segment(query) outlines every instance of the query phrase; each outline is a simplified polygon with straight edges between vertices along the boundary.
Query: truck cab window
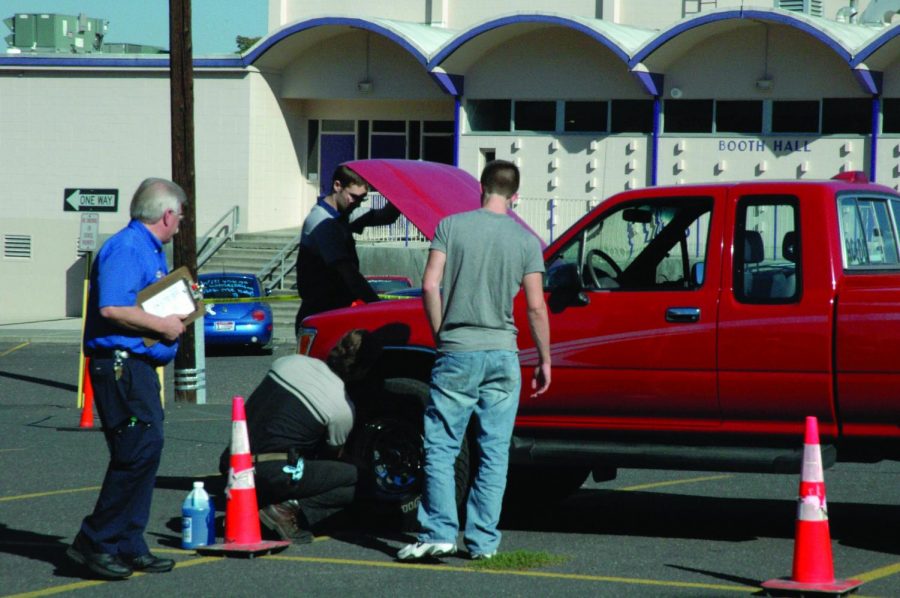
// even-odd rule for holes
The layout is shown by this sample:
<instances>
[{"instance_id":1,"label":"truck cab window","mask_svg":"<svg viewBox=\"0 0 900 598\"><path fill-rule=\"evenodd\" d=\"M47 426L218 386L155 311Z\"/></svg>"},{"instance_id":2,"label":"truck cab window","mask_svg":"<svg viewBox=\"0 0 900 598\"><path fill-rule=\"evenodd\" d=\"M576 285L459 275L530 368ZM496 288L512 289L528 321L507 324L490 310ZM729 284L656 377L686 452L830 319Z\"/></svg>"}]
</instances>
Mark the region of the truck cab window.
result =
<instances>
[{"instance_id":1,"label":"truck cab window","mask_svg":"<svg viewBox=\"0 0 900 598\"><path fill-rule=\"evenodd\" d=\"M587 226L548 261L547 288L551 291L558 287L575 284L586 290L637 291L660 290L691 290L702 285L712 202L711 198L695 197L681 197L646 200L624 204L611 212L603 214Z\"/></svg>"},{"instance_id":2,"label":"truck cab window","mask_svg":"<svg viewBox=\"0 0 900 598\"><path fill-rule=\"evenodd\" d=\"M839 200L839 208L844 268L896 268L899 263L896 238L896 231L893 225L897 216L891 217L891 208L897 209L896 201L892 207L886 199L869 197L842 196Z\"/></svg>"},{"instance_id":3,"label":"truck cab window","mask_svg":"<svg viewBox=\"0 0 900 598\"><path fill-rule=\"evenodd\" d=\"M798 203L795 197L752 196L742 198L738 205L734 252L734 290L737 300L746 303L788 303L800 300L800 237L798 231Z\"/></svg>"}]
</instances>

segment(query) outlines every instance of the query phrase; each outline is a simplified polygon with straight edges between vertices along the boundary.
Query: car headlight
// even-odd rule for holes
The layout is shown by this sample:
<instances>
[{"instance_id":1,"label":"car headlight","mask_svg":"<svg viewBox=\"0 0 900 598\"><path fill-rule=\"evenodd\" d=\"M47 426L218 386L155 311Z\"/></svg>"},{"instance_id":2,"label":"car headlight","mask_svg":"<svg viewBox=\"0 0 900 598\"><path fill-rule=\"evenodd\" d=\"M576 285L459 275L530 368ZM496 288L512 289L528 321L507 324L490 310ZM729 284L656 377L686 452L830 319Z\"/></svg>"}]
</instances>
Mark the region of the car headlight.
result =
<instances>
[{"instance_id":1,"label":"car headlight","mask_svg":"<svg viewBox=\"0 0 900 598\"><path fill-rule=\"evenodd\" d=\"M317 333L317 330L313 328L300 327L298 334L298 340L297 353L303 355L309 355L315 338Z\"/></svg>"}]
</instances>

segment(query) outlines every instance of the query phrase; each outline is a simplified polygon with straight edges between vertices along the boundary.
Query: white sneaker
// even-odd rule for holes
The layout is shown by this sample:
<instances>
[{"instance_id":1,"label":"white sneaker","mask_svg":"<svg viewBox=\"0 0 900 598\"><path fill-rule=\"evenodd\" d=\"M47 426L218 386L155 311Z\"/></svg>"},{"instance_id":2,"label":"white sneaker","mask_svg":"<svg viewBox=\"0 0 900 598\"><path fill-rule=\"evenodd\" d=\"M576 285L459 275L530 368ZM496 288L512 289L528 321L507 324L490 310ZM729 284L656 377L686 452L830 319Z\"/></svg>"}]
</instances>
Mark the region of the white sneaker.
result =
<instances>
[{"instance_id":1,"label":"white sneaker","mask_svg":"<svg viewBox=\"0 0 900 598\"><path fill-rule=\"evenodd\" d=\"M397 552L397 559L401 561L408 561L419 560L425 557L438 557L451 555L456 553L457 549L456 545L452 543L443 543L417 542L406 546Z\"/></svg>"},{"instance_id":2,"label":"white sneaker","mask_svg":"<svg viewBox=\"0 0 900 598\"><path fill-rule=\"evenodd\" d=\"M489 553L479 553L471 554L471 560L476 561L490 560L497 554L496 551L493 551Z\"/></svg>"}]
</instances>

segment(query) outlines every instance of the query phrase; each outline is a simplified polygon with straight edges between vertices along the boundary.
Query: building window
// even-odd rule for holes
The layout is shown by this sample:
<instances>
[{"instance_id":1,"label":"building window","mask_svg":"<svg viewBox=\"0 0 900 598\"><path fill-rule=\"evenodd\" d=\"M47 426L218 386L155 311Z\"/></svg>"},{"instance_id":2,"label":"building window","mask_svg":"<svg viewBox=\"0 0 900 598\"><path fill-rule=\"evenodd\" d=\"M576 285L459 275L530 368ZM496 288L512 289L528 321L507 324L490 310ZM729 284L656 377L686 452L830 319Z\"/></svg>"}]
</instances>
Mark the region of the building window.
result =
<instances>
[{"instance_id":1,"label":"building window","mask_svg":"<svg viewBox=\"0 0 900 598\"><path fill-rule=\"evenodd\" d=\"M421 156L420 142L421 134L421 121L409 121L407 135L407 157L412 160L418 160Z\"/></svg>"},{"instance_id":2,"label":"building window","mask_svg":"<svg viewBox=\"0 0 900 598\"><path fill-rule=\"evenodd\" d=\"M310 120L308 124L307 149L307 178L312 181L317 180L319 169L319 120Z\"/></svg>"},{"instance_id":3,"label":"building window","mask_svg":"<svg viewBox=\"0 0 900 598\"><path fill-rule=\"evenodd\" d=\"M870 133L872 128L871 119L872 101L868 99L838 98L825 98L822 102L822 134L860 134L864 135Z\"/></svg>"},{"instance_id":4,"label":"building window","mask_svg":"<svg viewBox=\"0 0 900 598\"><path fill-rule=\"evenodd\" d=\"M454 125L453 121L423 121L422 149L422 157L424 160L448 164L453 164L454 132Z\"/></svg>"},{"instance_id":5,"label":"building window","mask_svg":"<svg viewBox=\"0 0 900 598\"><path fill-rule=\"evenodd\" d=\"M370 131L370 122L367 120L361 120L356 123L358 129L356 155L357 159L369 159Z\"/></svg>"},{"instance_id":6,"label":"building window","mask_svg":"<svg viewBox=\"0 0 900 598\"><path fill-rule=\"evenodd\" d=\"M469 130L474 132L493 131L509 131L511 122L511 100L468 100L467 105L467 114Z\"/></svg>"},{"instance_id":7,"label":"building window","mask_svg":"<svg viewBox=\"0 0 900 598\"><path fill-rule=\"evenodd\" d=\"M653 100L611 100L611 115L610 132L615 133L650 133L653 129Z\"/></svg>"},{"instance_id":8,"label":"building window","mask_svg":"<svg viewBox=\"0 0 900 598\"><path fill-rule=\"evenodd\" d=\"M712 133L713 117L713 100L666 100L664 107L664 128L666 133Z\"/></svg>"},{"instance_id":9,"label":"building window","mask_svg":"<svg viewBox=\"0 0 900 598\"><path fill-rule=\"evenodd\" d=\"M720 133L761 133L763 129L763 106L762 101L748 100L750 101L716 101L716 131Z\"/></svg>"},{"instance_id":10,"label":"building window","mask_svg":"<svg viewBox=\"0 0 900 598\"><path fill-rule=\"evenodd\" d=\"M564 129L567 132L607 132L608 103L604 101L566 101L565 106Z\"/></svg>"},{"instance_id":11,"label":"building window","mask_svg":"<svg viewBox=\"0 0 900 598\"><path fill-rule=\"evenodd\" d=\"M819 101L813 100L811 101L772 101L772 133L819 133Z\"/></svg>"},{"instance_id":12,"label":"building window","mask_svg":"<svg viewBox=\"0 0 900 598\"><path fill-rule=\"evenodd\" d=\"M514 129L518 131L536 131L547 132L556 130L556 101L516 101L514 105L515 110L514 115Z\"/></svg>"},{"instance_id":13,"label":"building window","mask_svg":"<svg viewBox=\"0 0 900 598\"><path fill-rule=\"evenodd\" d=\"M882 125L882 131L885 133L900 133L900 98L887 98L883 100L882 107L883 120Z\"/></svg>"},{"instance_id":14,"label":"building window","mask_svg":"<svg viewBox=\"0 0 900 598\"><path fill-rule=\"evenodd\" d=\"M372 123L372 133L406 133L406 121L373 120Z\"/></svg>"}]
</instances>

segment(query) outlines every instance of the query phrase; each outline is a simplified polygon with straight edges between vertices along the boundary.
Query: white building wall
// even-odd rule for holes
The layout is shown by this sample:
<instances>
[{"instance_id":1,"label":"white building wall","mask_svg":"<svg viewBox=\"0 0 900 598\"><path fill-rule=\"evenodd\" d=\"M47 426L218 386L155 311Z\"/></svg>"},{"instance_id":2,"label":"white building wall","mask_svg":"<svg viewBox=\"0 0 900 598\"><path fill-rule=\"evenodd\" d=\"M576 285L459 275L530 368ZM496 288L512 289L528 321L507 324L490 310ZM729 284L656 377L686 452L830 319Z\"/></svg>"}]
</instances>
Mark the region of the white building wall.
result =
<instances>
[{"instance_id":1,"label":"white building wall","mask_svg":"<svg viewBox=\"0 0 900 598\"><path fill-rule=\"evenodd\" d=\"M714 36L692 47L665 68L665 92L667 98L675 86L681 90L683 99L711 98L722 99L817 99L823 97L865 97L847 64L821 42L793 28L758 24L752 24ZM773 80L769 91L760 91L754 84L766 74ZM768 60L766 60L765 42L767 28L769 32Z\"/></svg>"},{"instance_id":2,"label":"white building wall","mask_svg":"<svg viewBox=\"0 0 900 598\"><path fill-rule=\"evenodd\" d=\"M139 182L149 176L171 178L169 83L168 72L108 72L68 70L64 72L24 71L21 76L0 76L0 140L5 152L0 171L6 186L5 201L17 203L16 217L0 221L0 235L30 235L33 256L28 260L0 258L0 278L20 281L24 284L1 285L0 302L3 306L0 322L74 315L80 311L80 288L74 288L69 270L82 268L76 250L81 214L63 211L64 188L118 189L118 211L99 213L99 232L102 239L128 224L130 198ZM264 230L281 221L278 207L255 214L250 207L250 173L260 171L249 166L250 96L244 73L204 74L195 77L195 149L197 233L201 235L232 206L239 205L242 217L241 230L252 230L256 219ZM295 163L292 147L282 149L281 160ZM272 201L267 187L261 185L255 193ZM275 180L287 180L279 173ZM284 120L279 109L277 119Z\"/></svg>"},{"instance_id":3,"label":"white building wall","mask_svg":"<svg viewBox=\"0 0 900 598\"><path fill-rule=\"evenodd\" d=\"M306 99L355 98L363 100L398 99L411 100L444 98L444 94L425 71L424 67L402 48L379 35L357 31L332 37L310 48L284 69L280 93L281 97ZM369 79L373 85L372 90L364 94L358 90L358 82Z\"/></svg>"},{"instance_id":4,"label":"white building wall","mask_svg":"<svg viewBox=\"0 0 900 598\"><path fill-rule=\"evenodd\" d=\"M439 25L452 29L464 29L482 21L513 13L548 12L593 19L601 19L620 24L649 29L664 29L686 16L691 16L697 2L693 0L623 0L506 0L487 2L481 0L399 0L392 2L375 4L356 0L269 0L269 32L289 23L316 16L329 15L376 16L384 18ZM717 0L714 5L705 5L703 10L734 8L771 8L776 5L776 0ZM834 19L839 9L849 6L849 0L822 0L825 18ZM859 0L858 5L860 15L871 0Z\"/></svg>"},{"instance_id":5,"label":"white building wall","mask_svg":"<svg viewBox=\"0 0 900 598\"><path fill-rule=\"evenodd\" d=\"M211 227L233 207L238 206L241 218L240 230L252 231L248 205L250 190L248 166L250 153L247 140L250 133L251 100L247 73L202 73L195 74L194 85L195 170L197 234L201 236L209 232Z\"/></svg>"},{"instance_id":6,"label":"white building wall","mask_svg":"<svg viewBox=\"0 0 900 598\"><path fill-rule=\"evenodd\" d=\"M249 121L249 168L248 207L244 218L248 231L272 230L299 226L302 212L302 190L305 184L301 170L299 158L302 154L302 140L296 117L288 105L278 100L279 77L254 74L250 80L251 103L253 107Z\"/></svg>"},{"instance_id":7,"label":"white building wall","mask_svg":"<svg viewBox=\"0 0 900 598\"><path fill-rule=\"evenodd\" d=\"M4 150L0 170L4 185L5 216L0 223L0 235L30 235L32 257L26 260L0 257L0 279L12 282L0 285L0 323L64 317L81 294L81 284L67 284L67 270L83 270L75 253L80 224L80 213L63 211L65 188L102 188L119 190L118 213L100 213L100 234L112 233L127 222L130 196L140 181L147 176L166 176L170 172L168 79L160 73L110 74L69 70L62 72L21 71L0 77L0 141Z\"/></svg>"},{"instance_id":8,"label":"white building wall","mask_svg":"<svg viewBox=\"0 0 900 598\"><path fill-rule=\"evenodd\" d=\"M582 100L648 99L624 64L607 49L583 34L552 27L520 35L499 46L480 59L466 74L465 99ZM561 198L598 201L609 193L646 185L649 159L646 135L567 134L513 132L498 134L465 132L460 144L461 167L477 175L483 165L478 162L485 151L496 151L496 157L517 161L522 169L521 196L527 197Z\"/></svg>"}]
</instances>

